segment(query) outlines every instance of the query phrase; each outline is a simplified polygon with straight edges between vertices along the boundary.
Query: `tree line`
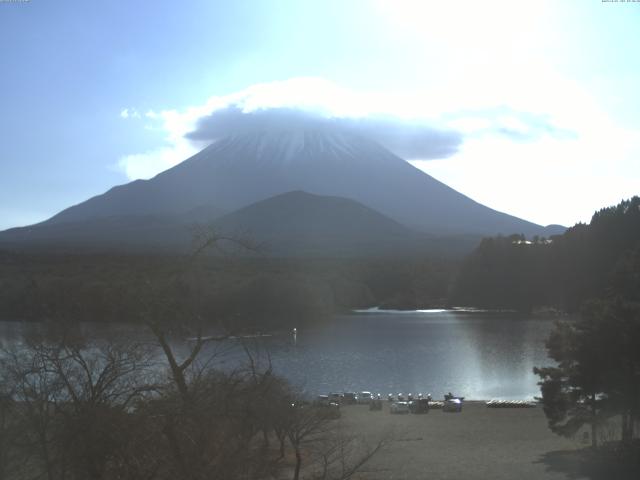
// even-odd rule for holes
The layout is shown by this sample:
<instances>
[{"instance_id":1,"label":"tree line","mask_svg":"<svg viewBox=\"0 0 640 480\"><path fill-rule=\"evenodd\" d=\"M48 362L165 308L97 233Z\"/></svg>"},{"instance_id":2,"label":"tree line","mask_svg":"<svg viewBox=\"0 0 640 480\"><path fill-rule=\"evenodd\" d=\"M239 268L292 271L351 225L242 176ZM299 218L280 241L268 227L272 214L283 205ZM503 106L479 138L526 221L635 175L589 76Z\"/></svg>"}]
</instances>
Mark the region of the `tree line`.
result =
<instances>
[{"instance_id":1,"label":"tree line","mask_svg":"<svg viewBox=\"0 0 640 480\"><path fill-rule=\"evenodd\" d=\"M634 197L615 206L602 209L594 214L589 224L577 224L563 234L549 239L536 237L528 240L521 235L503 236L484 239L473 253L463 262L453 286L450 303L490 308L506 308L529 311L537 307L553 307L570 312L579 312L584 301L602 296L612 289L625 289L627 297L638 300L640 293L638 274L640 270L640 197Z\"/></svg>"},{"instance_id":2,"label":"tree line","mask_svg":"<svg viewBox=\"0 0 640 480\"><path fill-rule=\"evenodd\" d=\"M315 259L281 259L250 257L201 257L197 282L189 278L177 283L173 274L185 258L170 256L4 253L0 252L0 319L38 321L49 320L71 320L111 323L139 321L135 315L138 296L163 284L164 294L182 302L184 308L197 291L199 316L221 320L230 331L241 329L267 330L325 321L336 313L375 306L410 309L444 306L457 265L454 261L423 258Z\"/></svg>"},{"instance_id":3,"label":"tree line","mask_svg":"<svg viewBox=\"0 0 640 480\"><path fill-rule=\"evenodd\" d=\"M609 442L620 440L624 451L631 454L626 465L640 470L637 439L640 431L640 200L635 197L616 206L596 212L589 226L579 225L538 251L533 250L546 274L555 273L558 277L553 284L557 290L555 298L574 308L579 304L579 315L574 319L558 321L548 339L546 345L549 356L556 365L534 368L534 372L540 377L541 399L550 429L559 435L573 436L587 427L592 446L598 448L601 438L607 438L605 427L613 421L619 422L619 437L608 438ZM568 274L576 281L563 286L562 282L569 282Z\"/></svg>"}]
</instances>

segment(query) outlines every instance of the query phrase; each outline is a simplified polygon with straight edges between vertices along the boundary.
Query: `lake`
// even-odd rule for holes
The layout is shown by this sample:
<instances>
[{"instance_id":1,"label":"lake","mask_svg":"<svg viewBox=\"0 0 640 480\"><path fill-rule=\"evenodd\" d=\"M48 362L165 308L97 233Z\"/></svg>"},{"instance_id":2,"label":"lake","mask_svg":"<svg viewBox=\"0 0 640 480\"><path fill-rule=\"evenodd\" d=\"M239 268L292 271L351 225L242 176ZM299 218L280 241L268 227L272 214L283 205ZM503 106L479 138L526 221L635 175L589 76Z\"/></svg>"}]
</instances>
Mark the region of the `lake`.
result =
<instances>
[{"instance_id":1,"label":"lake","mask_svg":"<svg viewBox=\"0 0 640 480\"><path fill-rule=\"evenodd\" d=\"M371 391L377 393L430 393L437 399L447 392L473 399L530 399L538 395L537 378L532 372L533 367L553 364L547 357L544 343L553 325L554 317L528 316L513 313L447 310L411 312L368 311L337 316L330 322L318 327L298 328L295 338L291 332L243 340L249 345L260 350L262 361L269 355L275 371L309 394L327 393L333 391ZM0 343L5 346L19 340L22 323L0 322ZM235 365L242 356L238 352L221 356L224 366ZM138 327L118 326L130 335L135 333L143 339L147 334ZM90 327L90 332L100 336L105 329L101 327ZM228 346L238 341L230 340Z\"/></svg>"}]
</instances>

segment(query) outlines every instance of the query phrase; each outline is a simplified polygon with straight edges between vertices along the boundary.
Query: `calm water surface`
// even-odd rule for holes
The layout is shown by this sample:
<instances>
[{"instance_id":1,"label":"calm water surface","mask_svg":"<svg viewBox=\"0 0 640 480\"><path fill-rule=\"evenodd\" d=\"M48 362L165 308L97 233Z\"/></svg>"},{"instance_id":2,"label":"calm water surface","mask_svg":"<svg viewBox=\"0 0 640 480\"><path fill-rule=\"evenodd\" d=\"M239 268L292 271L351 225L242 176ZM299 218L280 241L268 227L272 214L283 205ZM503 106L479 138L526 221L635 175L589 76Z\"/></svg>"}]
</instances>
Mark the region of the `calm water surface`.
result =
<instances>
[{"instance_id":1,"label":"calm water surface","mask_svg":"<svg viewBox=\"0 0 640 480\"><path fill-rule=\"evenodd\" d=\"M449 391L468 398L483 399L493 398L524 399L538 395L537 378L532 372L533 367L550 364L543 344L553 325L553 318L525 317L514 314L446 311L441 312L391 313L366 313L337 317L335 322L325 328L298 331L296 344L279 350L281 354L274 356L273 362L276 370L283 372L292 381L313 392L350 390L355 391L368 390L385 394L391 392L429 392L438 397Z\"/></svg>"},{"instance_id":2,"label":"calm water surface","mask_svg":"<svg viewBox=\"0 0 640 480\"><path fill-rule=\"evenodd\" d=\"M289 332L257 339L244 339L249 345L260 350L263 362L268 353L276 372L310 394L325 393L332 391L368 391L387 393L429 392L439 399L447 391L473 399L528 399L540 394L532 371L533 367L552 364L546 354L544 342L553 325L553 318L523 316L511 313L442 311L419 312L369 312L337 316L331 323L315 328L298 328L296 338ZM6 345L19 341L23 329L20 323L0 322L0 344ZM227 354L220 357L223 366L235 365L242 354ZM139 327L121 327L128 335L143 338L148 334ZM104 335L105 327L88 327L94 335Z\"/></svg>"}]
</instances>

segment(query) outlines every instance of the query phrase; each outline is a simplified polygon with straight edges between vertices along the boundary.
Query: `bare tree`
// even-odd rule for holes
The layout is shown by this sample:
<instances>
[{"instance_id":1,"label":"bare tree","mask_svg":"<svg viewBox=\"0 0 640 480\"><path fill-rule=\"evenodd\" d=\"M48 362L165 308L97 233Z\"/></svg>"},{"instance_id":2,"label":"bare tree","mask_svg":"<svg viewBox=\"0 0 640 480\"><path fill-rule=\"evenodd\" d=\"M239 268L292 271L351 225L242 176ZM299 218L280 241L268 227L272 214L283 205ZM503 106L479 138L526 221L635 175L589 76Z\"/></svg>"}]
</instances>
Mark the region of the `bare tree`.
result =
<instances>
[{"instance_id":1,"label":"bare tree","mask_svg":"<svg viewBox=\"0 0 640 480\"><path fill-rule=\"evenodd\" d=\"M329 409L304 404L303 402L292 404L288 414L287 436L294 450L295 456L295 463L293 480L299 480L303 461L303 451L305 446L317 440L330 431L330 424L333 419Z\"/></svg>"},{"instance_id":2,"label":"bare tree","mask_svg":"<svg viewBox=\"0 0 640 480\"><path fill-rule=\"evenodd\" d=\"M9 385L4 378L0 378L0 480L4 480L10 478L10 474L12 465L12 457L10 449L11 440L15 434L15 422L11 420L15 410L15 403L12 397L14 393L8 389Z\"/></svg>"},{"instance_id":3,"label":"bare tree","mask_svg":"<svg viewBox=\"0 0 640 480\"><path fill-rule=\"evenodd\" d=\"M331 408L313 405L306 402L300 402L290 405L288 416L287 435L295 454L295 462L292 480L303 478L318 480L346 480L352 477L389 442L390 435L385 436L372 445L362 436L346 432L346 428L341 421L334 413ZM302 466L306 458L306 467Z\"/></svg>"},{"instance_id":4,"label":"bare tree","mask_svg":"<svg viewBox=\"0 0 640 480\"><path fill-rule=\"evenodd\" d=\"M69 478L103 478L110 462L122 455L127 443L129 412L134 401L150 390L149 384L142 380L148 363L144 350L137 345L94 342L82 345L60 341L20 347L2 355L2 369L11 388L11 395L20 407L15 409L20 434L14 437L13 448L20 451L28 461L28 469L38 471L50 480Z\"/></svg>"},{"instance_id":5,"label":"bare tree","mask_svg":"<svg viewBox=\"0 0 640 480\"><path fill-rule=\"evenodd\" d=\"M379 451L387 445L391 438L390 434L382 437L372 444L363 436L348 432L344 425L339 421L333 423L332 428L326 434L319 437L314 443L312 449L313 461L311 477L314 480L348 480L361 470Z\"/></svg>"}]
</instances>

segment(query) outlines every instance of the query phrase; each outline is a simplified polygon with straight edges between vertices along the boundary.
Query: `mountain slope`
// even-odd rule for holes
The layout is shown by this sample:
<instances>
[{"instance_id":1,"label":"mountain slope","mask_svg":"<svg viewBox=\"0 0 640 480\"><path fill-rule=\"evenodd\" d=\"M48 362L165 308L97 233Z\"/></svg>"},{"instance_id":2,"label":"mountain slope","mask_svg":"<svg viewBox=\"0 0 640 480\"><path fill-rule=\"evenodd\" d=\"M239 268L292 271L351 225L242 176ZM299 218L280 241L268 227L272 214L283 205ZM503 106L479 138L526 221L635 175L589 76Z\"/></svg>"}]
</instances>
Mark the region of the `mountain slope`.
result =
<instances>
[{"instance_id":1,"label":"mountain slope","mask_svg":"<svg viewBox=\"0 0 640 480\"><path fill-rule=\"evenodd\" d=\"M49 250L54 249L68 250L71 248L85 250L132 250L136 251L155 250L182 250L192 244L194 227L199 224L210 224L225 213L210 205L202 205L180 214L170 213L159 213L117 214L106 216L98 216L64 222L45 222L31 226L14 228L0 232L0 246L15 248L32 247Z\"/></svg>"},{"instance_id":2,"label":"mountain slope","mask_svg":"<svg viewBox=\"0 0 640 480\"><path fill-rule=\"evenodd\" d=\"M281 254L353 254L397 252L409 249L418 250L426 236L418 233L357 202L346 198L315 195L300 191L294 191L272 197L243 208L219 219L214 224L217 231L243 234L263 244L266 252Z\"/></svg>"},{"instance_id":3,"label":"mountain slope","mask_svg":"<svg viewBox=\"0 0 640 480\"><path fill-rule=\"evenodd\" d=\"M190 240L191 236L188 224L177 220L175 216L163 215L141 214L137 215L116 215L105 217L97 217L60 223L48 222L28 227L13 228L0 233L0 246L7 248L33 248L45 250L80 250L84 251L105 250L150 251L158 249L165 250L182 249Z\"/></svg>"},{"instance_id":4,"label":"mountain slope","mask_svg":"<svg viewBox=\"0 0 640 480\"><path fill-rule=\"evenodd\" d=\"M197 223L211 225L214 231L229 236L248 239L261 245L261 254L283 256L304 254L317 256L338 255L355 256L424 250L424 241L427 236L411 230L369 208L350 199L314 195L300 191L282 194L250 205L215 220L204 221L203 215L211 213L211 208L207 206L190 210L188 215L118 215L63 222L49 222L31 227L17 228L0 233L0 245L28 245L41 248L67 250L71 248L94 251L188 251L191 247Z\"/></svg>"},{"instance_id":5,"label":"mountain slope","mask_svg":"<svg viewBox=\"0 0 640 480\"><path fill-rule=\"evenodd\" d=\"M206 204L227 211L233 211L253 203L288 191L301 190L320 195L338 196L353 199L411 228L438 235L464 234L485 235L523 233L527 235L544 234L543 228L530 222L487 208L422 172L369 139L330 127L321 127L310 129L293 127L289 129L275 129L230 136L218 141L187 160L147 181L139 180L117 187L61 212L44 223L69 222L118 215L176 215Z\"/></svg>"}]
</instances>

